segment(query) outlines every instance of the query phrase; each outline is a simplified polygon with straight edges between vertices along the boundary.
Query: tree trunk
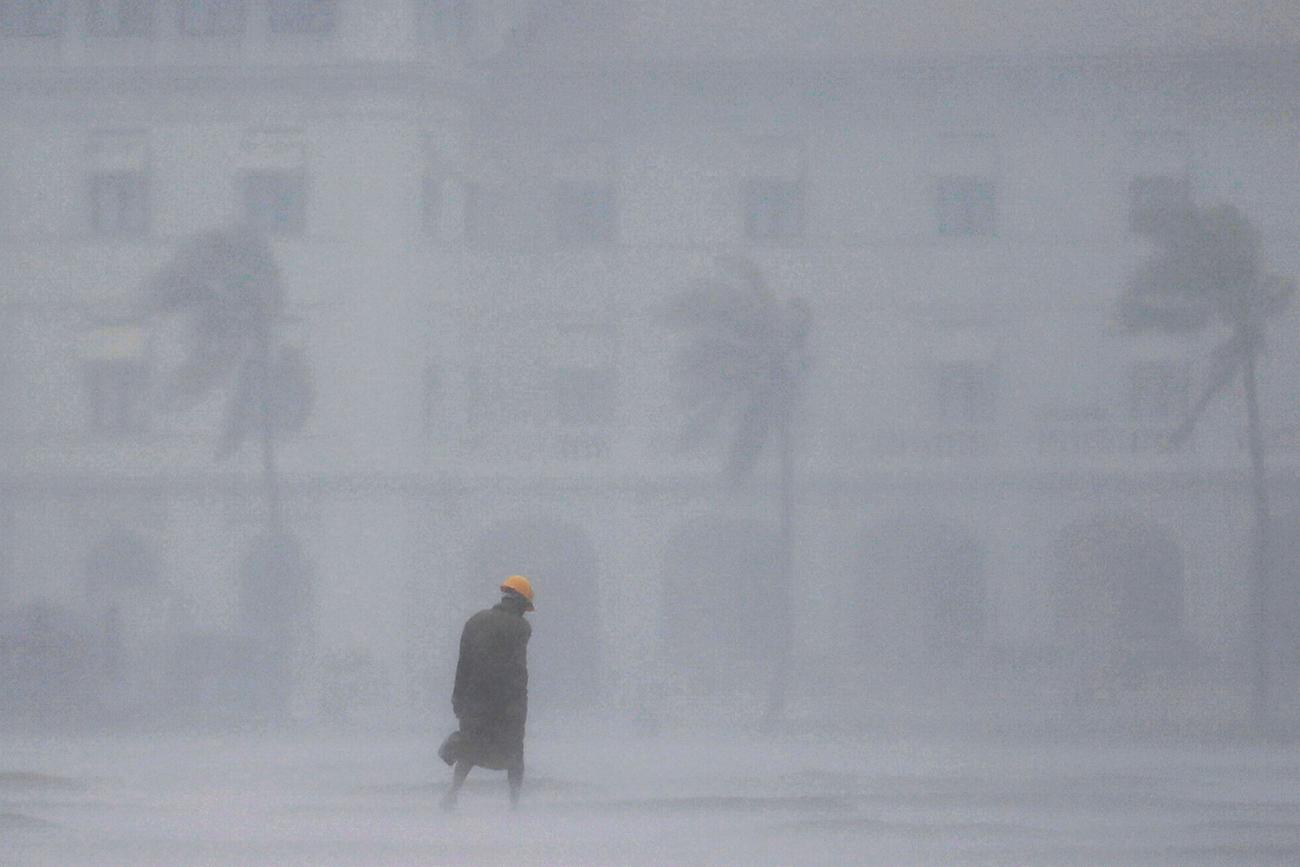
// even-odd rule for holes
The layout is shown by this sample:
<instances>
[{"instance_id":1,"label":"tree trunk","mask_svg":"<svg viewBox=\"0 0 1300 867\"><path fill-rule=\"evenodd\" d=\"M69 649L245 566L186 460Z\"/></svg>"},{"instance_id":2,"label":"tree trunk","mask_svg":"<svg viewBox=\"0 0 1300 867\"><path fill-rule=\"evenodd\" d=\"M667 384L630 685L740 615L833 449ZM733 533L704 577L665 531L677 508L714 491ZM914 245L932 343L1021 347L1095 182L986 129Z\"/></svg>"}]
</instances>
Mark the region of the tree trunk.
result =
<instances>
[{"instance_id":1,"label":"tree trunk","mask_svg":"<svg viewBox=\"0 0 1300 867\"><path fill-rule=\"evenodd\" d=\"M272 406L273 394L273 367L271 331L270 325L266 324L260 330L257 349L261 371L260 422L262 460L262 481L266 504L267 534L273 539L279 535L283 526L281 501L278 475L274 420Z\"/></svg>"},{"instance_id":2,"label":"tree trunk","mask_svg":"<svg viewBox=\"0 0 1300 867\"><path fill-rule=\"evenodd\" d=\"M1247 428L1252 477L1252 495L1255 527L1253 551L1254 571L1249 601L1249 627L1251 635L1252 672L1251 721L1256 728L1265 727L1271 710L1271 638L1269 602L1271 584L1269 539L1271 534L1267 485L1264 457L1264 444L1257 391L1256 360L1253 346L1247 346L1244 364L1244 382L1247 416Z\"/></svg>"},{"instance_id":3,"label":"tree trunk","mask_svg":"<svg viewBox=\"0 0 1300 867\"><path fill-rule=\"evenodd\" d=\"M780 543L778 579L780 584L770 601L774 611L773 616L775 656L764 723L769 729L778 723L784 712L792 664L793 611L794 481L794 451L792 437L791 410L788 406L783 409L777 422L776 443L779 451Z\"/></svg>"}]
</instances>

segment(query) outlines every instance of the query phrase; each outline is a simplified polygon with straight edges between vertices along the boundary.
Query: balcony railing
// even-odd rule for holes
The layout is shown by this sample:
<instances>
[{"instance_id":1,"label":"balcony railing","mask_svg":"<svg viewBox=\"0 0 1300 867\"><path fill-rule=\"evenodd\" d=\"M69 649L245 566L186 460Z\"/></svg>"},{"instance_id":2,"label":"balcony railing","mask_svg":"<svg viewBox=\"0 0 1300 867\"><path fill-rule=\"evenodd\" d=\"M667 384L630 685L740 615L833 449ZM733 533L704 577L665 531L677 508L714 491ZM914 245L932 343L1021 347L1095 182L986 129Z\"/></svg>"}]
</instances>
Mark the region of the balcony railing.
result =
<instances>
[{"instance_id":1,"label":"balcony railing","mask_svg":"<svg viewBox=\"0 0 1300 867\"><path fill-rule=\"evenodd\" d=\"M1080 456L1114 454L1146 455L1175 454L1187 455L1206 451L1205 440L1197 434L1176 445L1169 439L1177 424L1171 422L1166 425L1144 425L1112 423L1050 424L1039 428L1037 436L1038 453L1045 455L1073 455ZM1300 424L1270 426L1265 435L1265 451L1277 454L1300 454ZM1232 440L1219 439L1222 448L1246 451L1249 446L1247 433L1244 428L1238 430Z\"/></svg>"},{"instance_id":2,"label":"balcony railing","mask_svg":"<svg viewBox=\"0 0 1300 867\"><path fill-rule=\"evenodd\" d=\"M1300 452L1300 424L1270 426L1265 433L1265 451L1285 454ZM1244 451L1249 449L1248 431L1242 427L1236 434L1236 443L1239 449Z\"/></svg>"},{"instance_id":3,"label":"balcony railing","mask_svg":"<svg viewBox=\"0 0 1300 867\"><path fill-rule=\"evenodd\" d=\"M1108 423L1049 424L1039 429L1037 439L1038 452L1043 455L1080 456L1112 454L1130 454L1153 455L1168 453L1186 453L1194 451L1194 439L1189 439L1175 445L1169 438L1176 425L1143 425Z\"/></svg>"},{"instance_id":4,"label":"balcony railing","mask_svg":"<svg viewBox=\"0 0 1300 867\"><path fill-rule=\"evenodd\" d=\"M872 438L872 451L879 456L939 459L957 457L972 457L986 454L992 451L996 441L996 430L984 425L930 426L929 427L891 428L876 432Z\"/></svg>"}]
</instances>

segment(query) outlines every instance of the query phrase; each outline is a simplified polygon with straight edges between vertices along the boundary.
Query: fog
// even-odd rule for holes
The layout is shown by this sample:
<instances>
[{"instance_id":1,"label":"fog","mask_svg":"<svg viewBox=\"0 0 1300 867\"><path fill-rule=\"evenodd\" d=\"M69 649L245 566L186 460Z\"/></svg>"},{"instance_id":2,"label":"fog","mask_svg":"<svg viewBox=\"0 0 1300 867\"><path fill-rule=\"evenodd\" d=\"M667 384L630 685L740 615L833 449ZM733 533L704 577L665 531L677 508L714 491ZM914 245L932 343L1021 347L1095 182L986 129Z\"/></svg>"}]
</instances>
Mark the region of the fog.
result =
<instances>
[{"instance_id":1,"label":"fog","mask_svg":"<svg viewBox=\"0 0 1300 867\"><path fill-rule=\"evenodd\" d=\"M1287 864L1300 862L1300 313L1300 6L1292 0L1043 3L495 0L13 0L0 15L0 864ZM458 723L451 707L464 625L515 574L531 580L525 782L514 812L502 772L475 769L453 811L439 806L452 775L436 750Z\"/></svg>"}]
</instances>

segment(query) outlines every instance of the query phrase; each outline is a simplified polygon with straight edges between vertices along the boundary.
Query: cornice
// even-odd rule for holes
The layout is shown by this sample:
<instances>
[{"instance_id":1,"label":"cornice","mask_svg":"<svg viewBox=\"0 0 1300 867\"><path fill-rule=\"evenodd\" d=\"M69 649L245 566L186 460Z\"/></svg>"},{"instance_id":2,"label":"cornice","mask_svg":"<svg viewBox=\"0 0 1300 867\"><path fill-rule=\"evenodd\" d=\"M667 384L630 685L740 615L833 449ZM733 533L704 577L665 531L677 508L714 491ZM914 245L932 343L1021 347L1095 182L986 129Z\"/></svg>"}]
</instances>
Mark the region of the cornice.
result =
<instances>
[{"instance_id":1,"label":"cornice","mask_svg":"<svg viewBox=\"0 0 1300 867\"><path fill-rule=\"evenodd\" d=\"M285 90L303 94L373 92L418 95L437 93L463 96L472 83L464 70L449 71L445 64L418 62L371 62L364 61L303 64L194 64L13 66L0 65L0 94L28 94L111 93L119 95L156 95L211 91L247 92L251 88L262 91Z\"/></svg>"},{"instance_id":2,"label":"cornice","mask_svg":"<svg viewBox=\"0 0 1300 867\"><path fill-rule=\"evenodd\" d=\"M1071 467L1024 466L1015 468L993 466L952 469L936 467L878 468L849 472L817 471L801 474L798 480L799 495L859 495L869 501L884 491L927 489L936 491L999 488L1009 496L1028 493L1096 491L1213 490L1247 493L1250 483L1248 468L1093 467L1078 465ZM589 472L558 473L554 472L348 472L282 475L279 483L284 494L304 496L335 493L350 495L396 494L405 496L462 497L499 493L576 494L595 496L697 495L710 492L725 492L717 474L708 472L606 473L594 469ZM0 491L7 495L65 496L149 494L172 496L227 495L260 496L261 479L256 473L211 472L158 475L126 475L70 473L12 473L0 475ZM1286 466L1270 467L1270 488L1300 491L1300 470ZM749 496L773 486L775 480L759 477L744 485Z\"/></svg>"}]
</instances>

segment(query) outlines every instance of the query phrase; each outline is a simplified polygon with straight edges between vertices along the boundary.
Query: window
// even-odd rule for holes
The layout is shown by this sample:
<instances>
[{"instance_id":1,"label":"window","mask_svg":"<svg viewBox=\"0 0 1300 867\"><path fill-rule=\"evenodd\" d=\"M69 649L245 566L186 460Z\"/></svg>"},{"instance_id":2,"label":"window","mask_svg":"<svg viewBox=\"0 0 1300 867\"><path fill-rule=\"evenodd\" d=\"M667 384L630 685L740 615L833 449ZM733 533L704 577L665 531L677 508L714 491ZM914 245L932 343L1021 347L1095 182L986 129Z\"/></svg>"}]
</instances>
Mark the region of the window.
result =
<instances>
[{"instance_id":1,"label":"window","mask_svg":"<svg viewBox=\"0 0 1300 867\"><path fill-rule=\"evenodd\" d=\"M64 0L0 0L0 35L28 37L56 37L62 34L64 27Z\"/></svg>"},{"instance_id":2,"label":"window","mask_svg":"<svg viewBox=\"0 0 1300 867\"><path fill-rule=\"evenodd\" d=\"M253 228L271 235L291 236L304 234L306 227L307 187L306 146L303 131L291 129L262 129L248 131L242 142L242 173L239 178L238 199L242 204L245 221Z\"/></svg>"},{"instance_id":3,"label":"window","mask_svg":"<svg viewBox=\"0 0 1300 867\"><path fill-rule=\"evenodd\" d=\"M616 212L613 185L599 181L589 182L565 180L557 183L555 199L555 215L557 239L561 245L574 247L603 245L613 242L615 235Z\"/></svg>"},{"instance_id":4,"label":"window","mask_svg":"<svg viewBox=\"0 0 1300 867\"><path fill-rule=\"evenodd\" d=\"M936 213L938 234L946 236L993 236L996 232L996 190L994 182L986 177L966 175L940 176L936 181Z\"/></svg>"},{"instance_id":5,"label":"window","mask_svg":"<svg viewBox=\"0 0 1300 867\"><path fill-rule=\"evenodd\" d=\"M1129 226L1132 231L1145 234L1159 230L1184 213L1191 205L1190 178L1185 174L1145 174L1134 176L1129 185Z\"/></svg>"},{"instance_id":6,"label":"window","mask_svg":"<svg viewBox=\"0 0 1300 867\"><path fill-rule=\"evenodd\" d=\"M88 33L94 36L127 37L147 37L153 34L155 0L90 0L87 21Z\"/></svg>"},{"instance_id":7,"label":"window","mask_svg":"<svg viewBox=\"0 0 1300 867\"><path fill-rule=\"evenodd\" d=\"M95 328L82 336L80 353L82 365L87 429L95 436L118 437L141 432L147 428L149 388L146 346L147 338L143 328L132 326L111 325Z\"/></svg>"},{"instance_id":8,"label":"window","mask_svg":"<svg viewBox=\"0 0 1300 867\"><path fill-rule=\"evenodd\" d=\"M274 34L329 35L335 31L337 14L337 0L269 0L268 16L269 30Z\"/></svg>"},{"instance_id":9,"label":"window","mask_svg":"<svg viewBox=\"0 0 1300 867\"><path fill-rule=\"evenodd\" d=\"M87 150L88 171L87 186L89 224L92 234L104 237L139 237L148 234L150 225L148 135L137 131L104 131L93 133L89 138Z\"/></svg>"},{"instance_id":10,"label":"window","mask_svg":"<svg viewBox=\"0 0 1300 867\"><path fill-rule=\"evenodd\" d=\"M504 444L511 448L537 448L537 442L533 440L549 421L549 393L546 380L547 369L533 361L500 351L505 341L497 334L482 337L480 347L475 348L476 356L469 364L466 371L467 424L476 441L475 446L499 447Z\"/></svg>"},{"instance_id":11,"label":"window","mask_svg":"<svg viewBox=\"0 0 1300 867\"><path fill-rule=\"evenodd\" d=\"M753 178L746 182L744 190L744 228L746 237L753 240L773 240L797 238L804 234L804 199L802 182L795 179Z\"/></svg>"},{"instance_id":12,"label":"window","mask_svg":"<svg viewBox=\"0 0 1300 867\"><path fill-rule=\"evenodd\" d=\"M557 140L551 144L550 161L550 220L556 243L565 247L589 247L607 245L616 241L618 225L616 182L616 147L610 140Z\"/></svg>"},{"instance_id":13,"label":"window","mask_svg":"<svg viewBox=\"0 0 1300 867\"><path fill-rule=\"evenodd\" d=\"M503 317L488 316L469 323L464 333L466 422L464 445L478 451L526 459L548 456L572 460L600 459L609 456L618 410L618 330L614 322L603 317L592 318L588 312L535 309Z\"/></svg>"},{"instance_id":14,"label":"window","mask_svg":"<svg viewBox=\"0 0 1300 867\"><path fill-rule=\"evenodd\" d=\"M247 170L243 176L243 201L246 220L250 226L272 235L301 235L305 228L306 179L302 171L279 169Z\"/></svg>"},{"instance_id":15,"label":"window","mask_svg":"<svg viewBox=\"0 0 1300 867\"><path fill-rule=\"evenodd\" d=\"M608 457L611 443L609 427L615 422L616 400L616 373L611 367L560 367L552 369L552 393L554 418L559 427L553 442L553 453L566 460L596 460Z\"/></svg>"},{"instance_id":16,"label":"window","mask_svg":"<svg viewBox=\"0 0 1300 867\"><path fill-rule=\"evenodd\" d=\"M84 361L84 375L88 429L94 436L114 438L143 432L147 428L148 412L148 382L147 369L140 359L93 359Z\"/></svg>"},{"instance_id":17,"label":"window","mask_svg":"<svg viewBox=\"0 0 1300 867\"><path fill-rule=\"evenodd\" d=\"M1140 129L1130 133L1126 158L1128 179L1128 219L1130 230L1142 234L1159 231L1173 219L1177 219L1191 203L1192 151L1190 136L1184 131L1171 129Z\"/></svg>"},{"instance_id":18,"label":"window","mask_svg":"<svg viewBox=\"0 0 1300 867\"><path fill-rule=\"evenodd\" d=\"M92 232L96 235L107 237L140 237L146 235L149 229L149 216L147 179L143 172L134 171L94 172L89 179L90 215Z\"/></svg>"},{"instance_id":19,"label":"window","mask_svg":"<svg viewBox=\"0 0 1300 867\"><path fill-rule=\"evenodd\" d=\"M805 179L807 175L805 148L802 141L793 138L767 136L737 141L733 156L735 176L740 179L739 204L743 235L749 240L770 241L800 238L805 232Z\"/></svg>"},{"instance_id":20,"label":"window","mask_svg":"<svg viewBox=\"0 0 1300 867\"><path fill-rule=\"evenodd\" d=\"M242 35L245 29L246 13L246 0L179 0L179 11L178 30L182 35L194 37L225 37Z\"/></svg>"},{"instance_id":21,"label":"window","mask_svg":"<svg viewBox=\"0 0 1300 867\"><path fill-rule=\"evenodd\" d=\"M988 364L961 362L941 364L936 373L936 398L939 421L944 425L959 426L986 424L993 420L996 401L996 375Z\"/></svg>"},{"instance_id":22,"label":"window","mask_svg":"<svg viewBox=\"0 0 1300 867\"><path fill-rule=\"evenodd\" d=\"M1136 423L1176 423L1182 419L1189 407L1189 378L1185 364L1169 361L1143 361L1132 364L1128 371L1128 405L1130 417Z\"/></svg>"}]
</instances>

